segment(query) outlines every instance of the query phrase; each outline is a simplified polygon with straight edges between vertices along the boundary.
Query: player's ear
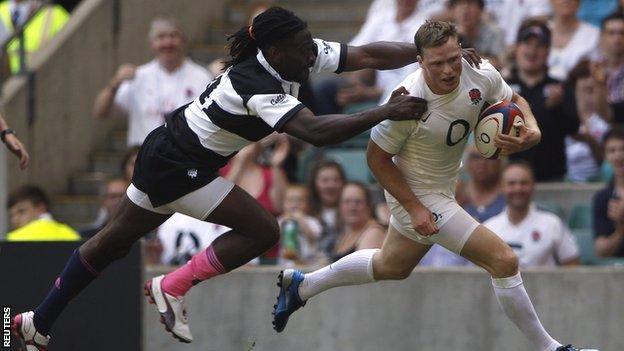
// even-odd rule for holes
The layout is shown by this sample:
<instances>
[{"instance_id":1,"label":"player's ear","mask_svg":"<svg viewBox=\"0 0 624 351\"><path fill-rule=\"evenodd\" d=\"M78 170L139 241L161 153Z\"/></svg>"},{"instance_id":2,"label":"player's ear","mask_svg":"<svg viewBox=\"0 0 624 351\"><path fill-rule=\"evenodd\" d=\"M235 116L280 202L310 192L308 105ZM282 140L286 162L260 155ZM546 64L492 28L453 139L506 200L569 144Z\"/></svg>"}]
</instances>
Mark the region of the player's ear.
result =
<instances>
[{"instance_id":1,"label":"player's ear","mask_svg":"<svg viewBox=\"0 0 624 351\"><path fill-rule=\"evenodd\" d=\"M267 52L272 61L277 63L281 63L283 58L282 51L275 45L273 45L268 47Z\"/></svg>"},{"instance_id":2,"label":"player's ear","mask_svg":"<svg viewBox=\"0 0 624 351\"><path fill-rule=\"evenodd\" d=\"M422 57L421 55L417 55L417 63L418 61L419 65L422 65L423 61Z\"/></svg>"}]
</instances>

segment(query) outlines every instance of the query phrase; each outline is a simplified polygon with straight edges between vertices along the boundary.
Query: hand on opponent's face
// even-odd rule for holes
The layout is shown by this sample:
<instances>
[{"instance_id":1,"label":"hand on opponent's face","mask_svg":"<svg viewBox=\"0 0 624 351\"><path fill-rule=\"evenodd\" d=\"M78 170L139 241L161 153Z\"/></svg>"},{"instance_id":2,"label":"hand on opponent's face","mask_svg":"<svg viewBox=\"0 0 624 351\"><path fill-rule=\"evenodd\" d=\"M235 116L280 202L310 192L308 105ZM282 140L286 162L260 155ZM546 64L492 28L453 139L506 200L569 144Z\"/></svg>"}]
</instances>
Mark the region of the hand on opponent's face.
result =
<instances>
[{"instance_id":1,"label":"hand on opponent's face","mask_svg":"<svg viewBox=\"0 0 624 351\"><path fill-rule=\"evenodd\" d=\"M404 87L398 87L392 94L386 106L386 108L390 109L389 114L389 119L397 121L404 120L419 120L427 109L427 101L419 97L409 96L409 91Z\"/></svg>"}]
</instances>

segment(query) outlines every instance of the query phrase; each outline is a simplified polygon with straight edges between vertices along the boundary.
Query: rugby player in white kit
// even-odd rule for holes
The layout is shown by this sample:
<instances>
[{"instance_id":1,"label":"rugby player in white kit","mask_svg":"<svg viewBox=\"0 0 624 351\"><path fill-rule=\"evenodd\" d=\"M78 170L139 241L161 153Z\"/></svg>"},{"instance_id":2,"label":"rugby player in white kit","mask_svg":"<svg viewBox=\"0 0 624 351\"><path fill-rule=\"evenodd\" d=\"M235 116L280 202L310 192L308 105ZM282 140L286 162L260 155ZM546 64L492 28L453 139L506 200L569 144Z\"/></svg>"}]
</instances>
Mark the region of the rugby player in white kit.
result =
<instances>
[{"instance_id":1,"label":"rugby player in white kit","mask_svg":"<svg viewBox=\"0 0 624 351\"><path fill-rule=\"evenodd\" d=\"M455 184L461 165L461 158L470 132L475 126L484 104L505 100L515 101L525 116L525 125L520 128L518 137L499 134L495 140L503 155L525 150L539 143L541 134L527 101L513 92L493 66L486 61L482 62L479 68L471 67L461 56L461 50L454 25L447 22L428 21L416 32L415 39L421 68L406 78L401 85L412 95L426 99L429 107L420 121L385 121L373 128L367 152L368 163L377 180L384 188L387 201L392 213L388 234L382 248L357 251L326 267L307 274L291 269L283 271L278 278L279 293L278 302L274 309L274 327L279 332L283 330L291 313L304 305L309 298L333 287L368 283L380 280L406 279L434 242L466 258L491 273L494 291L503 310L539 351L569 351L577 349L570 345L564 346L549 335L543 327L525 290L518 268L518 259L511 248L494 233L480 224L457 204L454 197Z\"/></svg>"}]
</instances>

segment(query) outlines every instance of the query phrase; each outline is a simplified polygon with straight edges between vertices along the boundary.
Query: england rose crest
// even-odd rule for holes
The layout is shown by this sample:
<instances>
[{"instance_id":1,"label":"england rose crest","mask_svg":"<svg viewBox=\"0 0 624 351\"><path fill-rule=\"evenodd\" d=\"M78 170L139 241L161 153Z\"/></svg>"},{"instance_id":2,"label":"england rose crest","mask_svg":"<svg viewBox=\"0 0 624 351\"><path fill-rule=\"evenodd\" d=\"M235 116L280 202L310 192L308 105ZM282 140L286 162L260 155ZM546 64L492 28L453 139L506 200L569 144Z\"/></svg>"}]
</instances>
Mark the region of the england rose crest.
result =
<instances>
[{"instance_id":1,"label":"england rose crest","mask_svg":"<svg viewBox=\"0 0 624 351\"><path fill-rule=\"evenodd\" d=\"M482 99L480 90L476 88L474 88L469 91L469 96L473 105L477 105Z\"/></svg>"}]
</instances>

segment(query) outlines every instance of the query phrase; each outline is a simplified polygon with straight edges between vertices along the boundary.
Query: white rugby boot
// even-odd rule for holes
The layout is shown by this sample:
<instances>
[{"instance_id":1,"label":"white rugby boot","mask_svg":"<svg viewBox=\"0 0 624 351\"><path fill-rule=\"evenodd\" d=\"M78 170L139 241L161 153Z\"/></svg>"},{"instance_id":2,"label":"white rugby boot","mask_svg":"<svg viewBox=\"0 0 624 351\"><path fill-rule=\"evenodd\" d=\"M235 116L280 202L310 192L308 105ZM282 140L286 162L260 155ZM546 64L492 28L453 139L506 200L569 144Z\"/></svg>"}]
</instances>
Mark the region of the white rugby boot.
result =
<instances>
[{"instance_id":1,"label":"white rugby boot","mask_svg":"<svg viewBox=\"0 0 624 351\"><path fill-rule=\"evenodd\" d=\"M189 343L194 341L189 328L183 297L177 298L163 291L161 285L164 275L161 275L150 280L145 284L145 294L148 298L151 304L155 304L160 315L160 322L164 325L166 330L172 333L173 337L184 343Z\"/></svg>"}]
</instances>

